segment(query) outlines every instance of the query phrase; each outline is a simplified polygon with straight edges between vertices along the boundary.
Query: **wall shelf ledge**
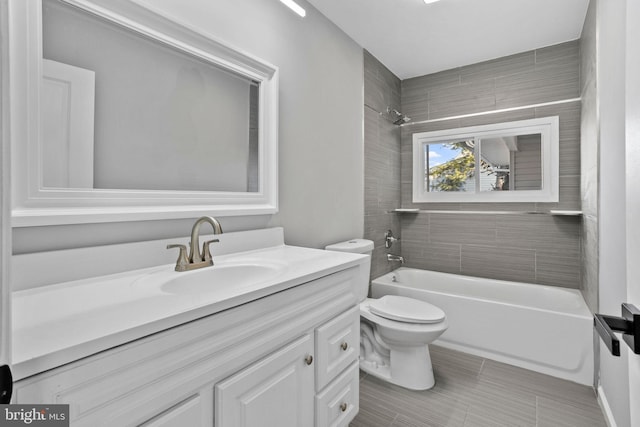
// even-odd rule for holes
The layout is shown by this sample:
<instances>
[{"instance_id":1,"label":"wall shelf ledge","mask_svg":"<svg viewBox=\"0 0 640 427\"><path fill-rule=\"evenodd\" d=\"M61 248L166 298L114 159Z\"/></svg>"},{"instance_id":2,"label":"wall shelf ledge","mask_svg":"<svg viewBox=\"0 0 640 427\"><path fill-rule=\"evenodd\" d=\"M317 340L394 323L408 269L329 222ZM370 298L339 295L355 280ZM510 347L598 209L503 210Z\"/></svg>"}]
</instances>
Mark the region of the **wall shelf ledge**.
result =
<instances>
[{"instance_id":1,"label":"wall shelf ledge","mask_svg":"<svg viewBox=\"0 0 640 427\"><path fill-rule=\"evenodd\" d=\"M563 216L582 216L582 211L578 210L561 210L539 211L511 211L501 210L497 211L485 210L429 210L405 208L389 210L387 213L393 213L404 214L409 213L414 214L425 213L429 214L433 213L448 214L480 214L503 215L540 215Z\"/></svg>"}]
</instances>

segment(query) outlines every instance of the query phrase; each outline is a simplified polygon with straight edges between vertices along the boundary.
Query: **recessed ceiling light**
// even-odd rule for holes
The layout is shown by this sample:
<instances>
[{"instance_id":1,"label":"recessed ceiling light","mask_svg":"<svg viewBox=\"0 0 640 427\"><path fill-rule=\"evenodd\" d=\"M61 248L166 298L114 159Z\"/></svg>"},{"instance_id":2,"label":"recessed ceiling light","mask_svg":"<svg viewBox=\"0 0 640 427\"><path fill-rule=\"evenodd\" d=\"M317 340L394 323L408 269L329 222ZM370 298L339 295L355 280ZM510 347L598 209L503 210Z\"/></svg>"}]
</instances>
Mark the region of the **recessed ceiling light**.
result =
<instances>
[{"instance_id":1,"label":"recessed ceiling light","mask_svg":"<svg viewBox=\"0 0 640 427\"><path fill-rule=\"evenodd\" d=\"M306 17L306 11L299 5L294 1L292 0L279 0L297 14L302 17Z\"/></svg>"},{"instance_id":2,"label":"recessed ceiling light","mask_svg":"<svg viewBox=\"0 0 640 427\"><path fill-rule=\"evenodd\" d=\"M427 4L435 3L436 2L440 0L424 0L424 3Z\"/></svg>"}]
</instances>

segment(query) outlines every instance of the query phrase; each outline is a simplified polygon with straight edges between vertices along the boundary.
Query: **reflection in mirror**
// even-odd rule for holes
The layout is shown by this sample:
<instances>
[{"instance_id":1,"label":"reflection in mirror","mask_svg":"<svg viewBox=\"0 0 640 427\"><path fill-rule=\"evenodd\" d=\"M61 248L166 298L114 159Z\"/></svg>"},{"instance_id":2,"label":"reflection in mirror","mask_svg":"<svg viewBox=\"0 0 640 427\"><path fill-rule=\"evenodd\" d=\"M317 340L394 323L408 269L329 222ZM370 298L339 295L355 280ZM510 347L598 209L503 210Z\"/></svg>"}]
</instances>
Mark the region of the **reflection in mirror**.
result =
<instances>
[{"instance_id":1,"label":"reflection in mirror","mask_svg":"<svg viewBox=\"0 0 640 427\"><path fill-rule=\"evenodd\" d=\"M508 137L503 137L485 138L481 140L480 145L481 168L480 179L480 191L510 191L510 173L511 153L516 150L516 137L510 136Z\"/></svg>"},{"instance_id":2,"label":"reflection in mirror","mask_svg":"<svg viewBox=\"0 0 640 427\"><path fill-rule=\"evenodd\" d=\"M520 135L517 139L517 151L513 153L513 181L515 190L542 190L542 176L543 172L542 163L542 143L540 134L532 134L530 135Z\"/></svg>"},{"instance_id":3,"label":"reflection in mirror","mask_svg":"<svg viewBox=\"0 0 640 427\"><path fill-rule=\"evenodd\" d=\"M480 170L480 191L509 191L540 190L542 186L541 134L524 135L496 137L488 137L480 140L480 155L481 159Z\"/></svg>"},{"instance_id":4,"label":"reflection in mirror","mask_svg":"<svg viewBox=\"0 0 640 427\"><path fill-rule=\"evenodd\" d=\"M489 201L512 202L557 202L559 189L558 178L559 151L558 132L559 122L557 116L535 119L429 132L415 133L413 137L413 203L428 202L485 202Z\"/></svg>"},{"instance_id":5,"label":"reflection in mirror","mask_svg":"<svg viewBox=\"0 0 640 427\"><path fill-rule=\"evenodd\" d=\"M101 189L259 192L259 107L259 84L248 78L217 67L206 61L54 0L43 0L43 79L41 113L42 145L42 186L49 188L90 188Z\"/></svg>"}]
</instances>

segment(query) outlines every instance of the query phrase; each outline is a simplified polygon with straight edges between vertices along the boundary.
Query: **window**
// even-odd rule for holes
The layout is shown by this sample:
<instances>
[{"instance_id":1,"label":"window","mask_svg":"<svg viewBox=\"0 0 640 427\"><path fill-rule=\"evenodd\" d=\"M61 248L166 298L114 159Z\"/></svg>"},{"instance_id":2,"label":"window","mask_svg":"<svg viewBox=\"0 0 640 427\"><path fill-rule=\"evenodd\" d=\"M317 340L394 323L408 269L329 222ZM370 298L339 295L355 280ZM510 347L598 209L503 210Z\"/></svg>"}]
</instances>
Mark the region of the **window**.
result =
<instances>
[{"instance_id":1,"label":"window","mask_svg":"<svg viewBox=\"0 0 640 427\"><path fill-rule=\"evenodd\" d=\"M558 133L559 121L557 116L544 118L430 132L417 133L413 135L413 203L436 202L558 202L558 176L559 152Z\"/></svg>"}]
</instances>

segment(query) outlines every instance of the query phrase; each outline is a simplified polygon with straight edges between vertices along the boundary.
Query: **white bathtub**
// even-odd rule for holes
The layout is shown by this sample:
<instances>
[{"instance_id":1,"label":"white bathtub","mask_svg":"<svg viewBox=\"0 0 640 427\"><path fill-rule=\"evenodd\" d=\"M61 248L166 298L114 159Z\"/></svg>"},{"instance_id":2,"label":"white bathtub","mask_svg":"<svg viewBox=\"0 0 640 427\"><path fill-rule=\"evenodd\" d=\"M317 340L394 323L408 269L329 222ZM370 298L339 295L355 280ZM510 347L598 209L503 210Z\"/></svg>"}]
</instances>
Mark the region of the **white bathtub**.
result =
<instances>
[{"instance_id":1,"label":"white bathtub","mask_svg":"<svg viewBox=\"0 0 640 427\"><path fill-rule=\"evenodd\" d=\"M402 267L372 281L371 289L372 297L377 298L387 294L407 296L426 301L444 309L450 327L434 344L454 349L587 385L593 385L593 353L592 316L579 290L556 287L472 277Z\"/></svg>"}]
</instances>

